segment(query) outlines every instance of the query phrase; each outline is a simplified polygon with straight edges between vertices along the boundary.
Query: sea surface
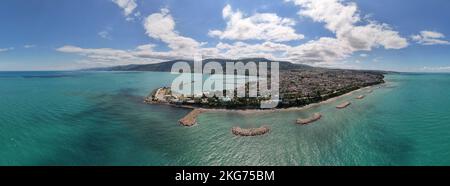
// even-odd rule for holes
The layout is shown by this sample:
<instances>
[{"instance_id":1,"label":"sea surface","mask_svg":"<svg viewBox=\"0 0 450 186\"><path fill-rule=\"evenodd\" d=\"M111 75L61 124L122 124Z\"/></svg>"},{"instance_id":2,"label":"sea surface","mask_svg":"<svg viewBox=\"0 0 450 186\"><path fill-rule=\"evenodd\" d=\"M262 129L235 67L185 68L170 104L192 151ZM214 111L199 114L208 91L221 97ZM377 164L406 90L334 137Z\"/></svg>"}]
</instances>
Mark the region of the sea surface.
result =
<instances>
[{"instance_id":1,"label":"sea surface","mask_svg":"<svg viewBox=\"0 0 450 186\"><path fill-rule=\"evenodd\" d=\"M363 90L303 111L246 114L230 113L206 113L199 118L199 124L191 128L181 127L177 121L190 111L188 110L159 105L148 105L143 103L143 99L155 88L169 85L175 76L168 73L150 72L0 72L0 165L450 165L450 74L405 74L387 75L387 84L372 87L373 93ZM272 130L268 135L256 137L236 137L230 132L233 126L256 127L267 124ZM302 117L307 117L316 112L322 113L323 119L308 126L295 125L295 119ZM347 109L339 110L334 107L345 100L353 102ZM357 95L368 95L362 100L355 100Z\"/></svg>"}]
</instances>

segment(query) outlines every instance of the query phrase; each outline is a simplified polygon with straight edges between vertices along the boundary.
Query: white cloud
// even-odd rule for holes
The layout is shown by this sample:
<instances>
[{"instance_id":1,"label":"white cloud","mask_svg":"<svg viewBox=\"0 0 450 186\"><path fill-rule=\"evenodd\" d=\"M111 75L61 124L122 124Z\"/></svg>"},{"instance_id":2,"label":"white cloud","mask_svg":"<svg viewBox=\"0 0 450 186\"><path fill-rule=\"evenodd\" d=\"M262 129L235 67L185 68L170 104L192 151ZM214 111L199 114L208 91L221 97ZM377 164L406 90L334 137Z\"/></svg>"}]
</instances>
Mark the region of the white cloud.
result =
<instances>
[{"instance_id":1,"label":"white cloud","mask_svg":"<svg viewBox=\"0 0 450 186\"><path fill-rule=\"evenodd\" d=\"M342 4L342 2L338 0L290 0L303 9L299 13L300 15L312 18L315 22L321 22L325 23L326 28L336 33L339 30L350 30L354 24L360 21L361 19L358 13L358 9L356 4L352 3Z\"/></svg>"},{"instance_id":2,"label":"white cloud","mask_svg":"<svg viewBox=\"0 0 450 186\"><path fill-rule=\"evenodd\" d=\"M191 56L198 52L212 56L218 56L218 50L214 48L200 48L205 43L201 43L191 38L179 35L175 28L175 23L168 9L161 9L160 13L151 14L144 21L144 27L148 36L166 43L171 50L167 51L154 51L155 45L153 44L147 44L139 46L131 50L126 50L106 48L84 48L76 46L68 45L55 49L60 52L78 54L87 58L82 62L84 63L88 61L101 65L109 64L109 66L114 65L161 62L162 60L185 59L191 59Z\"/></svg>"},{"instance_id":3,"label":"white cloud","mask_svg":"<svg viewBox=\"0 0 450 186\"><path fill-rule=\"evenodd\" d=\"M421 31L420 34L411 36L412 40L415 41L420 44L425 45L449 45L450 43L449 41L445 40L445 35L441 33L432 31Z\"/></svg>"},{"instance_id":4,"label":"white cloud","mask_svg":"<svg viewBox=\"0 0 450 186\"><path fill-rule=\"evenodd\" d=\"M98 36L100 36L102 38L111 40L112 38L109 32L110 31L105 30L100 32L99 31Z\"/></svg>"},{"instance_id":5,"label":"white cloud","mask_svg":"<svg viewBox=\"0 0 450 186\"><path fill-rule=\"evenodd\" d=\"M356 3L349 3L345 4L339 0L297 0L293 2L301 8L299 15L312 18L314 21L325 23L325 28L335 33L336 37L324 37L314 40L309 41L303 44L296 46L282 45L276 51L271 51L271 47L259 44L253 45L239 43L235 44L226 51L227 56L251 54L260 54L264 56L271 56L275 58L287 59L294 62L313 64L323 64L341 61L358 51L370 51L376 47L383 47L386 49L399 49L407 47L408 43L406 39L400 36L398 32L393 30L386 24L378 23L374 21L368 20L366 24L362 23ZM226 7L223 11L223 16L228 17L235 14L231 9Z\"/></svg>"},{"instance_id":6,"label":"white cloud","mask_svg":"<svg viewBox=\"0 0 450 186\"><path fill-rule=\"evenodd\" d=\"M153 48L157 45L151 44L144 44L146 45L141 45L135 48L138 50L142 50L140 51L145 50L143 51L148 50L153 50Z\"/></svg>"},{"instance_id":7,"label":"white cloud","mask_svg":"<svg viewBox=\"0 0 450 186\"><path fill-rule=\"evenodd\" d=\"M313 40L301 45L292 48L288 51L287 56L291 61L301 63L307 63L311 64L318 63L329 63L338 61L350 56L354 52L353 48L343 41L333 38L323 37L317 40Z\"/></svg>"},{"instance_id":8,"label":"white cloud","mask_svg":"<svg viewBox=\"0 0 450 186\"><path fill-rule=\"evenodd\" d=\"M121 8L123 9L123 11L124 15L128 17L128 16L132 14L135 9L137 8L137 4L135 0L111 0Z\"/></svg>"},{"instance_id":9,"label":"white cloud","mask_svg":"<svg viewBox=\"0 0 450 186\"><path fill-rule=\"evenodd\" d=\"M272 13L257 13L249 17L245 17L239 10L233 11L230 5L226 5L223 10L223 17L227 22L227 26L224 31L218 30L212 30L208 32L211 37L217 37L221 39L238 40L260 40L281 42L285 41L298 40L305 38L303 34L297 34L293 26L295 26L295 21L291 19L287 18L282 18Z\"/></svg>"},{"instance_id":10,"label":"white cloud","mask_svg":"<svg viewBox=\"0 0 450 186\"><path fill-rule=\"evenodd\" d=\"M110 61L121 60L132 59L135 57L132 55L128 52L124 50L120 50L107 48L100 48L96 49L82 48L75 46L67 45L57 49L57 51L67 53L76 53L98 61Z\"/></svg>"},{"instance_id":11,"label":"white cloud","mask_svg":"<svg viewBox=\"0 0 450 186\"><path fill-rule=\"evenodd\" d=\"M5 52L10 51L15 49L12 47L8 47L10 48L0 48L0 52Z\"/></svg>"},{"instance_id":12,"label":"white cloud","mask_svg":"<svg viewBox=\"0 0 450 186\"><path fill-rule=\"evenodd\" d=\"M284 44L275 43L268 41L260 44L249 44L242 42L236 42L232 44L220 43L216 47L220 52L221 57L232 59L246 58L257 57L264 57L270 59L280 59L283 57L280 55L275 55L278 53L284 53L292 47Z\"/></svg>"},{"instance_id":13,"label":"white cloud","mask_svg":"<svg viewBox=\"0 0 450 186\"><path fill-rule=\"evenodd\" d=\"M369 20L365 20L369 23L364 24L360 15L356 3L351 2L349 3L345 3L340 0L293 0L295 4L301 7L299 14L303 16L309 17L315 21L325 23L326 28L336 34L337 39L347 42L356 50L370 50L374 47L382 46L387 49L400 49L408 46L407 40L399 35L399 33L393 30L388 25Z\"/></svg>"},{"instance_id":14,"label":"white cloud","mask_svg":"<svg viewBox=\"0 0 450 186\"><path fill-rule=\"evenodd\" d=\"M23 47L27 49L31 48L35 48L36 46L37 45L28 44L23 46Z\"/></svg>"},{"instance_id":15,"label":"white cloud","mask_svg":"<svg viewBox=\"0 0 450 186\"><path fill-rule=\"evenodd\" d=\"M141 12L139 11L136 12L132 15L134 16L130 16L126 17L126 21L135 21L136 19L141 20L142 19Z\"/></svg>"},{"instance_id":16,"label":"white cloud","mask_svg":"<svg viewBox=\"0 0 450 186\"><path fill-rule=\"evenodd\" d=\"M97 64L101 66L125 65L128 64L145 64L161 62L166 60L183 59L192 59L188 56L179 53L175 51L167 51L159 52L154 50L155 45L151 44L148 44L139 46L132 50L126 50L106 48L84 48L76 46L68 45L55 49L60 52L67 53L77 54L86 58L82 60L82 63L90 63Z\"/></svg>"},{"instance_id":17,"label":"white cloud","mask_svg":"<svg viewBox=\"0 0 450 186\"><path fill-rule=\"evenodd\" d=\"M389 25L369 20L366 15L365 19L361 17L356 3L350 2L346 3L340 0L288 0L301 8L298 15L311 18L315 22L325 23L325 28L336 34L336 38L321 38L317 40L310 41L303 45L296 47L290 54L291 58L296 61L303 62L316 63L321 61L330 62L340 60L347 57L354 52L361 51L370 51L374 48L379 47L383 47L386 49L400 49L408 46L407 39L400 36L398 32L393 30Z\"/></svg>"},{"instance_id":18,"label":"white cloud","mask_svg":"<svg viewBox=\"0 0 450 186\"><path fill-rule=\"evenodd\" d=\"M438 72L445 72L450 71L450 66L446 66L432 67L428 67L426 66L421 69L423 71Z\"/></svg>"},{"instance_id":19,"label":"white cloud","mask_svg":"<svg viewBox=\"0 0 450 186\"><path fill-rule=\"evenodd\" d=\"M191 54L197 50L198 50L200 46L205 43L200 43L193 39L188 37L181 36L175 29L175 22L168 9L162 8L160 13L156 13L149 16L144 20L144 27L146 30L146 34L150 37L165 42L168 46L170 48L181 53Z\"/></svg>"},{"instance_id":20,"label":"white cloud","mask_svg":"<svg viewBox=\"0 0 450 186\"><path fill-rule=\"evenodd\" d=\"M208 34L230 40L241 40L231 43L224 41L219 42L216 46L206 47L204 43L180 34L176 29L176 22L168 9L164 8L157 13L149 15L143 22L148 37L167 43L168 51L156 51L156 46L152 44L141 45L131 50L121 50L105 48L101 49L91 49L67 45L56 50L61 52L78 54L87 57L87 61L99 62L103 64L107 63L111 65L137 63L148 63L159 62L163 60L182 59L189 59L198 52L206 58L222 58L235 59L253 57L263 57L278 60L287 60L297 63L303 63L322 66L331 66L342 65L346 58L359 51L370 51L374 48L381 47L388 49L400 49L408 46L408 41L388 25L370 20L367 16L361 17L356 3L345 3L340 0L292 0L300 9L299 14L310 18L314 21L326 24L325 28L334 33L336 37L321 37L296 46L281 43L279 42L302 39L304 35L296 34L293 28L294 21L287 18L281 18L274 14L255 14L246 18L239 10L233 11L230 5L223 9L222 14L227 23L227 27L224 31L212 30ZM242 40L262 40L261 43L252 44L246 43Z\"/></svg>"}]
</instances>

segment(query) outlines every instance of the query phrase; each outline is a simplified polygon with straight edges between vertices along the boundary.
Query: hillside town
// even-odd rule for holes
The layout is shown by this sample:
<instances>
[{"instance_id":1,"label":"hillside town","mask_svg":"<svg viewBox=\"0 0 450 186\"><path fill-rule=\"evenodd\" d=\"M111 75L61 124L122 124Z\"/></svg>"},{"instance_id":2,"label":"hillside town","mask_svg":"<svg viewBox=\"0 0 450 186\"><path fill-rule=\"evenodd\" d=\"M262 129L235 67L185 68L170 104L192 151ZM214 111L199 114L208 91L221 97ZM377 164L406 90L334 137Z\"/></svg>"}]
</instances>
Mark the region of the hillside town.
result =
<instances>
[{"instance_id":1,"label":"hillside town","mask_svg":"<svg viewBox=\"0 0 450 186\"><path fill-rule=\"evenodd\" d=\"M280 98L278 108L299 107L318 102L342 95L357 89L373 85L384 83L384 75L380 72L368 71L346 70L317 68L305 69L284 70L280 71L280 82L279 86ZM205 92L201 95L181 95L173 94L169 86L156 89L144 100L148 103L159 103L176 105L181 106L189 106L199 108L213 108L236 109L259 109L261 101L266 101L272 99L269 97L263 97L261 96L252 98L250 97L211 97L207 95L211 92Z\"/></svg>"}]
</instances>

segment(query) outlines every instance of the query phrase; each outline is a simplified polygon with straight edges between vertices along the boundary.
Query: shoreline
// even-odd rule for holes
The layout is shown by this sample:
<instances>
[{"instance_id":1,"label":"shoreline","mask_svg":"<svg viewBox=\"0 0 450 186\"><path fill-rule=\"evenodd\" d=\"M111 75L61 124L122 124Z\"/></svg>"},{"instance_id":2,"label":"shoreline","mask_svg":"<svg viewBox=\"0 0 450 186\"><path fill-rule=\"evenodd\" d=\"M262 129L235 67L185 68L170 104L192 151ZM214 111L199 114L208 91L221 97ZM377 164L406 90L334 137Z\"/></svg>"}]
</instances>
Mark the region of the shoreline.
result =
<instances>
[{"instance_id":1,"label":"shoreline","mask_svg":"<svg viewBox=\"0 0 450 186\"><path fill-rule=\"evenodd\" d=\"M206 108L194 106L184 105L175 105L170 103L166 103L149 101L144 100L145 103L150 104L164 105L177 108L197 110L202 110L203 112L202 113L208 112L217 113L221 112L221 113L225 112L232 113L249 114L262 113L287 112L296 111L301 111L332 102L343 97L351 95L355 93L355 92L366 91L365 94L369 94L373 93L373 87L376 87L381 88L381 86L386 85L388 82L378 84L360 88L344 94L334 97L315 103L313 103L299 107L280 108L268 109L236 109L214 108Z\"/></svg>"},{"instance_id":2,"label":"shoreline","mask_svg":"<svg viewBox=\"0 0 450 186\"><path fill-rule=\"evenodd\" d=\"M320 102L314 103L300 107L282 108L266 110L258 109L249 109L245 110L229 109L216 109L200 108L189 106L181 105L177 105L178 108L192 109L188 114L179 120L180 125L187 127L191 127L198 124L197 119L201 114L206 113L236 113L244 115L259 114L269 113L286 112L303 111L315 107L330 103L335 101L341 98L352 95L357 92L366 91L366 95L372 93L374 89L373 87L383 85L387 82L381 84L364 87L326 100ZM239 132L233 131L233 134L243 136ZM165 105L174 106L174 105L166 103L162 103ZM263 135L269 131L264 130ZM319 116L322 117L322 115Z\"/></svg>"},{"instance_id":3,"label":"shoreline","mask_svg":"<svg viewBox=\"0 0 450 186\"><path fill-rule=\"evenodd\" d=\"M265 110L261 109L225 109L203 108L199 108L201 109L205 112L216 113L229 113L250 114L267 113L284 112L303 111L314 107L333 102L339 99L353 94L357 92L368 90L374 90L372 89L374 86L378 86L386 84L387 82L384 83L370 86L360 88L350 92L343 94L339 96L327 99L316 103L312 103L304 106L299 107L281 108L269 109ZM188 106L183 108L200 109L195 107L190 107Z\"/></svg>"}]
</instances>

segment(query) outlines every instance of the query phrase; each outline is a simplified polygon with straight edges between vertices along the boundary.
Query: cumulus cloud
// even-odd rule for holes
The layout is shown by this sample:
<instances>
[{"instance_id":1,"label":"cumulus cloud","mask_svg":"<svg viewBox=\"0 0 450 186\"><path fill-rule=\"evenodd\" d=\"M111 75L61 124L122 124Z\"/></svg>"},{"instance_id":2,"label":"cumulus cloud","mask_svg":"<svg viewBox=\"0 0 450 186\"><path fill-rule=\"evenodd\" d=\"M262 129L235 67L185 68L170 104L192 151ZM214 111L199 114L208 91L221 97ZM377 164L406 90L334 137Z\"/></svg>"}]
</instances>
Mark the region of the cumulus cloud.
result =
<instances>
[{"instance_id":1,"label":"cumulus cloud","mask_svg":"<svg viewBox=\"0 0 450 186\"><path fill-rule=\"evenodd\" d=\"M315 22L322 22L326 24L325 27L330 30L334 32L338 32L340 30L349 30L353 27L355 23L359 22L361 19L359 15L358 10L356 3L350 3L344 4L338 0L288 0L301 7L303 9L299 13L300 15L312 18Z\"/></svg>"},{"instance_id":2,"label":"cumulus cloud","mask_svg":"<svg viewBox=\"0 0 450 186\"><path fill-rule=\"evenodd\" d=\"M98 49L83 48L69 45L56 49L61 52L78 54L87 57L89 61L96 61L113 65L127 63L148 63L159 62L163 60L182 59L190 59L195 54L200 54L207 58L220 58L235 59L253 57L263 57L276 60L288 60L293 62L324 66L335 66L358 51L370 51L374 48L381 47L388 49L400 49L408 46L408 41L387 24L375 22L366 16L361 16L356 4L339 0L289 0L299 7L299 16L311 18L315 22L324 23L326 29L334 33L335 37L322 37L297 45L290 45L282 42L302 39L304 36L296 33L293 27L295 23L292 19L279 17L275 14L265 13L258 13L251 16L246 16L238 10L234 10L228 5L223 9L222 16L228 22L225 30L212 30L208 32L210 36L226 39L214 46L206 47L206 43L182 35L176 29L176 22L168 9L164 8L157 13L151 14L143 20L143 26L148 36L166 44L169 49L168 51L157 51L155 44L145 44L130 50L122 50L106 48ZM246 39L260 41L260 43L245 43ZM434 39L442 37L434 35ZM229 40L237 40L232 42Z\"/></svg>"},{"instance_id":3,"label":"cumulus cloud","mask_svg":"<svg viewBox=\"0 0 450 186\"><path fill-rule=\"evenodd\" d=\"M398 32L393 30L389 25L369 20L365 20L369 23L364 24L361 17L356 3L351 2L345 3L340 0L291 0L297 5L301 7L299 14L308 17L317 22L325 23L325 27L336 34L336 38L348 43L353 48L356 50L369 50L374 47L382 46L387 49L399 49L407 47L408 45L407 39L400 36Z\"/></svg>"},{"instance_id":4,"label":"cumulus cloud","mask_svg":"<svg viewBox=\"0 0 450 186\"><path fill-rule=\"evenodd\" d=\"M420 44L425 45L449 45L450 43L449 41L445 40L445 35L441 33L433 31L421 31L420 34L411 36L412 40L415 41Z\"/></svg>"},{"instance_id":5,"label":"cumulus cloud","mask_svg":"<svg viewBox=\"0 0 450 186\"><path fill-rule=\"evenodd\" d=\"M315 40L310 41L302 45L297 46L290 49L287 54L288 58L292 61L300 63L306 63L311 64L318 63L322 63L327 62L325 63L335 62L343 59L350 56L353 52L353 49L346 42L334 38L326 37L322 37L321 39Z\"/></svg>"},{"instance_id":6,"label":"cumulus cloud","mask_svg":"<svg viewBox=\"0 0 450 186\"><path fill-rule=\"evenodd\" d=\"M283 44L275 43L269 41L259 44L249 44L242 42L236 42L232 44L222 43L217 44L216 48L220 51L220 55L225 58L233 59L246 58L258 57L262 57L270 59L281 59L283 55L275 55L278 53L285 53L291 46Z\"/></svg>"},{"instance_id":7,"label":"cumulus cloud","mask_svg":"<svg viewBox=\"0 0 450 186\"><path fill-rule=\"evenodd\" d=\"M287 0L300 7L299 15L310 18L316 22L325 23L325 28L336 34L336 38L322 38L311 41L303 45L296 47L290 51L290 55L293 60L301 62L308 62L313 63L322 61L331 62L345 58L357 51L370 51L374 48L379 47L383 47L386 49L399 49L407 47L408 43L407 39L400 36L398 32L393 30L389 25L382 23L378 23L372 20L366 20L361 17L356 3L350 2L346 3L340 0Z\"/></svg>"},{"instance_id":8,"label":"cumulus cloud","mask_svg":"<svg viewBox=\"0 0 450 186\"><path fill-rule=\"evenodd\" d=\"M123 11L124 15L128 17L128 16L132 14L135 9L137 8L137 4L135 0L111 0L120 7Z\"/></svg>"},{"instance_id":9,"label":"cumulus cloud","mask_svg":"<svg viewBox=\"0 0 450 186\"><path fill-rule=\"evenodd\" d=\"M149 16L144 20L144 27L146 30L146 34L150 37L155 39L160 40L167 44L170 49L178 51L182 53L191 54L197 50L200 46L205 43L200 43L193 39L188 37L181 36L175 29L175 22L168 9L162 8L160 13L156 13Z\"/></svg>"},{"instance_id":10,"label":"cumulus cloud","mask_svg":"<svg viewBox=\"0 0 450 186\"><path fill-rule=\"evenodd\" d=\"M168 9L163 8L160 12L149 15L144 21L143 25L148 36L166 43L170 50L168 51L154 51L155 45L153 44L147 44L138 46L134 49L128 50L105 48L84 48L77 46L68 45L55 49L60 52L77 54L88 58L82 62L90 61L94 63L114 65L122 64L143 63L150 63L161 62L162 60L185 59L190 59L195 54L199 52L205 55L214 56L218 56L218 50L214 48L200 48L205 43L201 43L191 38L182 36L175 30L175 22Z\"/></svg>"},{"instance_id":11,"label":"cumulus cloud","mask_svg":"<svg viewBox=\"0 0 450 186\"><path fill-rule=\"evenodd\" d=\"M245 17L243 13L238 10L233 11L231 5L226 5L223 10L222 14L227 23L226 29L222 31L220 30L212 30L208 32L211 37L217 37L221 39L238 40L260 40L281 42L285 41L298 40L305 38L303 34L297 34L293 26L295 26L295 21L291 19L287 18L280 18L277 14L269 13L257 13L249 17Z\"/></svg>"}]
</instances>

